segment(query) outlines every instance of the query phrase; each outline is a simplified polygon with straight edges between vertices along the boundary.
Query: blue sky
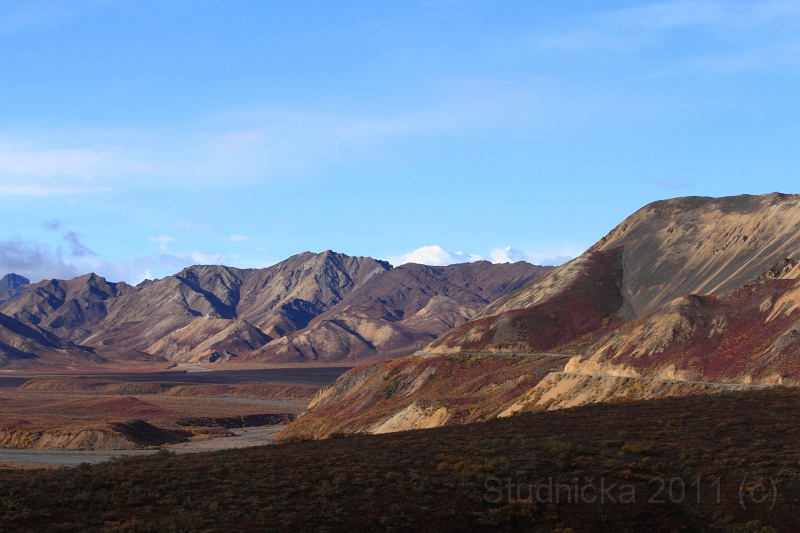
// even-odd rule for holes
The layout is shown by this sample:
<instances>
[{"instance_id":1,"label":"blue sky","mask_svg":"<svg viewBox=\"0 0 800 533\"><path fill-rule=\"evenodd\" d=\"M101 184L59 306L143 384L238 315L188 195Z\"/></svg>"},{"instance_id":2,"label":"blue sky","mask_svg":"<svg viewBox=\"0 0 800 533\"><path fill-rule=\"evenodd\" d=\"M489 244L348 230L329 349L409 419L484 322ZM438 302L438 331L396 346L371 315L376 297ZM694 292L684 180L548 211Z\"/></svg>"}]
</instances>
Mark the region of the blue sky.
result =
<instances>
[{"instance_id":1,"label":"blue sky","mask_svg":"<svg viewBox=\"0 0 800 533\"><path fill-rule=\"evenodd\" d=\"M94 270L113 281L163 277L194 263L219 263L241 267L264 267L303 251L332 250L402 262L408 259L438 263L479 258L554 263L582 252L632 212L651 201L678 196L800 191L800 3L793 0L640 2L459 1L455 0L334 2L86 0L0 0L0 273L15 271L32 279L67 278Z\"/></svg>"}]
</instances>

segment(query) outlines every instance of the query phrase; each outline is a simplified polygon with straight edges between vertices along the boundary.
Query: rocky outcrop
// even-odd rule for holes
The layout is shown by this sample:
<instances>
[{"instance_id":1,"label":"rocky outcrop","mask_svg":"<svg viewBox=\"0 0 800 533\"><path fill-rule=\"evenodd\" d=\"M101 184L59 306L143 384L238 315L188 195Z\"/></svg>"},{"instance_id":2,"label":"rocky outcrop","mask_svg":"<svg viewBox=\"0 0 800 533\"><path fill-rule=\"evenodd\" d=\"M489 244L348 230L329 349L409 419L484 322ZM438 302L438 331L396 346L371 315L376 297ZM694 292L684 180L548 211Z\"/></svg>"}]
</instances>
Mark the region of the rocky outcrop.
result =
<instances>
[{"instance_id":1,"label":"rocky outcrop","mask_svg":"<svg viewBox=\"0 0 800 533\"><path fill-rule=\"evenodd\" d=\"M567 370L580 373L638 376L716 382L800 385L800 279L796 278L797 269L785 273L783 279L760 279L723 294L683 296L602 336L583 350L583 355L570 361Z\"/></svg>"},{"instance_id":2,"label":"rocky outcrop","mask_svg":"<svg viewBox=\"0 0 800 533\"><path fill-rule=\"evenodd\" d=\"M133 420L122 422L111 423L108 427L98 428L81 428L54 430L42 430L23 428L0 429L0 447L15 448L80 450L124 450L144 448L187 441L192 433L187 431L162 429L142 420Z\"/></svg>"},{"instance_id":3,"label":"rocky outcrop","mask_svg":"<svg viewBox=\"0 0 800 533\"><path fill-rule=\"evenodd\" d=\"M505 408L497 417L505 417L524 412L570 408L588 404L612 401L630 401L649 400L677 396L705 394L749 389L753 387L746 384L728 384L667 379L659 379L564 372L553 372L519 397L517 401Z\"/></svg>"}]
</instances>

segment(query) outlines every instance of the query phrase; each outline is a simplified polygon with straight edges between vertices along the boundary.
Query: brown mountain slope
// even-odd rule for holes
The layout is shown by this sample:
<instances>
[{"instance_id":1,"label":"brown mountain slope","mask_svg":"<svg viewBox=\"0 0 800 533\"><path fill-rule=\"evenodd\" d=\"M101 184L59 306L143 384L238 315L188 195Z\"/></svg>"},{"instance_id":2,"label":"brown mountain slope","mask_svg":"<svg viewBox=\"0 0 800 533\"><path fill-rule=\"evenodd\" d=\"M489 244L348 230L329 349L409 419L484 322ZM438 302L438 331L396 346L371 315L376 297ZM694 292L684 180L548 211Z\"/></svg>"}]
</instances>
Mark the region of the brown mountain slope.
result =
<instances>
[{"instance_id":1,"label":"brown mountain slope","mask_svg":"<svg viewBox=\"0 0 800 533\"><path fill-rule=\"evenodd\" d=\"M21 297L1 305L0 310L30 325L38 325L66 339L86 345L110 356L129 353L145 353L172 360L194 360L217 351L255 350L276 337L306 326L312 318L337 303L352 290L362 285L372 277L391 268L389 264L368 258L351 257L329 251L321 254L303 253L265 269L239 269L221 266L197 266L188 268L177 274L136 287L112 283L92 274L66 281L58 280L44 281L33 286Z\"/></svg>"},{"instance_id":2,"label":"brown mountain slope","mask_svg":"<svg viewBox=\"0 0 800 533\"><path fill-rule=\"evenodd\" d=\"M441 334L468 321L493 300L504 294L521 286L551 268L531 265L525 262L497 264L482 261L440 267L412 264L403 265L374 278L344 299L341 303L315 318L306 328L267 345L258 352L259 356L282 360L307 359L334 360L405 355L419 349Z\"/></svg>"},{"instance_id":3,"label":"brown mountain slope","mask_svg":"<svg viewBox=\"0 0 800 533\"><path fill-rule=\"evenodd\" d=\"M441 356L411 356L399 359L368 363L347 372L314 399L305 413L280 434L279 440L290 440L294 438L324 438L334 433L381 433L487 420L497 416L551 371L562 369L568 358L504 356Z\"/></svg>"},{"instance_id":4,"label":"brown mountain slope","mask_svg":"<svg viewBox=\"0 0 800 533\"><path fill-rule=\"evenodd\" d=\"M239 317L254 324L272 337L278 337L305 327L312 319L341 301L350 293L392 268L389 263L366 257L354 257L327 251L320 254L301 254L267 269L253 271L242 287L242 298L238 308Z\"/></svg>"},{"instance_id":5,"label":"brown mountain slope","mask_svg":"<svg viewBox=\"0 0 800 533\"><path fill-rule=\"evenodd\" d=\"M2 306L2 312L29 324L41 327L67 340L78 340L89 334L106 316L109 303L131 291L132 287L124 283L108 283L105 279L94 274L88 274L71 280L48 280L29 285L24 293Z\"/></svg>"},{"instance_id":6,"label":"brown mountain slope","mask_svg":"<svg viewBox=\"0 0 800 533\"><path fill-rule=\"evenodd\" d=\"M800 268L794 267L783 273L779 279L760 279L719 295L689 295L678 298L656 310L630 322L607 334L583 350L584 356L570 361L565 370L577 373L654 377L706 381L773 384L780 383L800 384Z\"/></svg>"},{"instance_id":7,"label":"brown mountain slope","mask_svg":"<svg viewBox=\"0 0 800 533\"><path fill-rule=\"evenodd\" d=\"M493 304L473 320L449 332L429 346L432 356L448 360L468 357L451 352L558 352L571 356L541 380L515 392L516 398L476 395L476 413L499 409L499 417L522 411L562 408L619 398L637 399L761 386L800 385L800 196L771 195L714 199L692 198L658 202L641 209L580 257L545 274ZM420 385L411 396L397 396L391 404L368 394L371 380L358 377L363 368L346 373L302 419L287 435L318 437L340 430L369 432L388 423L395 430L458 422L457 418L440 416L434 421L423 407L434 399L419 396L427 390ZM412 356L373 367L386 381L397 380L397 390L413 388L422 360ZM500 353L474 360L478 371L492 372L493 357L508 358ZM462 381L452 380L436 385L442 402ZM511 382L524 379L524 372L511 366L505 377Z\"/></svg>"},{"instance_id":8,"label":"brown mountain slope","mask_svg":"<svg viewBox=\"0 0 800 533\"><path fill-rule=\"evenodd\" d=\"M368 363L350 370L318 395L303 414L278 435L276 440L323 439L337 433L384 433L468 423L507 417L519 412L534 412L558 409L611 400L653 399L679 395L710 393L750 388L745 385L721 385L605 376L601 377L575 376L562 373L570 356L557 357L546 355L524 356L506 354L486 355L464 355L428 354Z\"/></svg>"},{"instance_id":9,"label":"brown mountain slope","mask_svg":"<svg viewBox=\"0 0 800 533\"><path fill-rule=\"evenodd\" d=\"M368 258L351 257L329 251L321 254L303 253L264 269L238 269L221 266L197 266L188 268L173 276L147 284L135 293L116 302L96 332L82 340L86 344L107 350L132 349L168 359L181 361L198 360L216 352L242 353L257 350L275 338L303 327L314 317L337 303L351 291L390 268L389 264Z\"/></svg>"},{"instance_id":10,"label":"brown mountain slope","mask_svg":"<svg viewBox=\"0 0 800 533\"><path fill-rule=\"evenodd\" d=\"M0 312L0 366L13 367L26 360L41 359L45 362L49 361L68 362L73 359L100 360L89 351L84 350L61 340L55 335L35 326L29 326Z\"/></svg>"},{"instance_id":11,"label":"brown mountain slope","mask_svg":"<svg viewBox=\"0 0 800 533\"><path fill-rule=\"evenodd\" d=\"M551 279L550 283L559 286L560 291L525 308L509 310L494 316L484 316L485 312L475 319L456 329L433 343L428 349L435 352L465 351L469 352L500 351L534 352L551 350L574 339L602 328L620 323L619 313L624 303L621 288L623 279L622 250L618 248L613 250L587 253L569 266L573 270L561 269L561 276ZM536 285L536 279L521 291ZM554 269L540 277L550 277Z\"/></svg>"},{"instance_id":12,"label":"brown mountain slope","mask_svg":"<svg viewBox=\"0 0 800 533\"><path fill-rule=\"evenodd\" d=\"M498 339L485 333L488 329L497 328L521 309L533 309L538 306L556 304L578 285L585 287L597 282L601 293L608 290L599 283L610 281L606 273L598 273L593 256L599 252L619 254L620 273L613 282L618 284L622 302L614 316L603 315L608 309L581 308L580 313L591 315L594 322L605 319L627 321L659 308L674 299L689 294L718 294L742 285L756 277L787 257L794 256L800 248L800 196L775 194L760 196L746 195L722 198L689 197L656 202L637 211L581 256L534 280L524 287L488 306L476 320L438 339L429 349L436 351L457 351L462 349L487 350L503 349L505 343L514 345L517 350L555 349L558 345L574 340L587 331L578 329L547 342L548 333L552 328L540 319L528 321L523 327Z\"/></svg>"}]
</instances>

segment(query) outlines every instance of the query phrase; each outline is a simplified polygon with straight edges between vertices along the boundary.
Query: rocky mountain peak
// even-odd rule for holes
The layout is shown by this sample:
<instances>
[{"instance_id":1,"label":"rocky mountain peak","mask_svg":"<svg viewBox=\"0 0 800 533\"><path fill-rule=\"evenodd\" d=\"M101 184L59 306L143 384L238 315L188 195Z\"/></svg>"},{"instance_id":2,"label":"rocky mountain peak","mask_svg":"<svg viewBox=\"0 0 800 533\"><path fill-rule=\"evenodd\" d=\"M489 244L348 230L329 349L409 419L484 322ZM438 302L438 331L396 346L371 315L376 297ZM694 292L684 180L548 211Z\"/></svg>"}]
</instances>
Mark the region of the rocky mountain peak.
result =
<instances>
[{"instance_id":1,"label":"rocky mountain peak","mask_svg":"<svg viewBox=\"0 0 800 533\"><path fill-rule=\"evenodd\" d=\"M9 273L0 278L0 303L10 300L19 296L30 283L29 279L23 276L13 273Z\"/></svg>"}]
</instances>

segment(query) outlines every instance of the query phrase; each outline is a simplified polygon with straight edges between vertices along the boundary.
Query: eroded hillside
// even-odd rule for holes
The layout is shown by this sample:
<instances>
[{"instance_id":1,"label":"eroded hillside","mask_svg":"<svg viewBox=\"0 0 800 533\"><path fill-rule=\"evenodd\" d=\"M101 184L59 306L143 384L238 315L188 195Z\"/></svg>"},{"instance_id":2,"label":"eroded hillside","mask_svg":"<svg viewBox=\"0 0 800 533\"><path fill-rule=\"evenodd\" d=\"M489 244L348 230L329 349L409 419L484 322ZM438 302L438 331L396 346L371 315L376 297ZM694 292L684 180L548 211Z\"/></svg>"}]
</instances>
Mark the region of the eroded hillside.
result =
<instances>
[{"instance_id":1,"label":"eroded hillside","mask_svg":"<svg viewBox=\"0 0 800 533\"><path fill-rule=\"evenodd\" d=\"M617 254L619 270L613 278L622 300L613 317L621 322L640 317L688 294L722 294L757 278L787 258L795 257L800 246L800 196L775 194L760 196L746 195L722 198L691 197L655 202L634 213L578 258L558 267L490 305L472 322L443 336L432 344L430 349L435 351L484 350L504 349L504 344L519 344L518 350L553 349L557 344L541 341L549 329L539 321L532 321L499 339L484 333L524 310L550 305L556 308L576 290L585 291L579 300L586 302L577 312L597 316L597 312L592 304L592 298L607 298L609 272L597 268L597 253ZM565 343L564 337L554 339L555 343Z\"/></svg>"},{"instance_id":2,"label":"eroded hillside","mask_svg":"<svg viewBox=\"0 0 800 533\"><path fill-rule=\"evenodd\" d=\"M503 373L506 379L527 384L507 396L475 395L473 410L487 416L506 416L517 412L561 408L619 399L638 399L779 385L797 385L800 381L800 271L800 196L774 195L719 198L686 198L657 202L636 212L580 257L546 273L490 305L474 319L441 336L425 350L443 358L484 356L475 364L491 376L495 357L505 360L513 352L533 359L565 355L543 376L532 379L524 368L513 364ZM329 389L324 403L316 403L285 435L320 437L335 431L376 432L376 428L406 429L463 422L439 409L464 382L455 376L424 395L397 396L394 402L381 401L372 379L353 389ZM411 357L369 369L385 377L402 365L401 382L411 388L402 372L414 376L425 359ZM341 425L338 412L346 413L351 426Z\"/></svg>"}]
</instances>

